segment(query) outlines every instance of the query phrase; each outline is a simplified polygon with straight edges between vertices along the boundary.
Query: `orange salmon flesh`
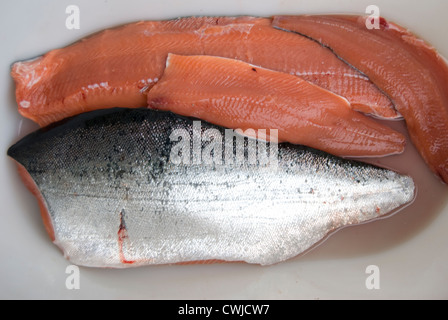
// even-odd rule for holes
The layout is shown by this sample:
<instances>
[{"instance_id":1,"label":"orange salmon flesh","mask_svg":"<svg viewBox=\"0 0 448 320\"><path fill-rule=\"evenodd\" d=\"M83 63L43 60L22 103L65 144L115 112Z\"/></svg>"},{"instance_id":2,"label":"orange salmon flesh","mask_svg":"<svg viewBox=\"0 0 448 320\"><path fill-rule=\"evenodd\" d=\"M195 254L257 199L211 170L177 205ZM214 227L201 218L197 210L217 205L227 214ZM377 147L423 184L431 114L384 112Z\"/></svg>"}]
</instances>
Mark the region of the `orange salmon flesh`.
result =
<instances>
[{"instance_id":1,"label":"orange salmon flesh","mask_svg":"<svg viewBox=\"0 0 448 320\"><path fill-rule=\"evenodd\" d=\"M88 111L114 107L126 107L133 108L145 106L147 93L163 74L168 53L186 55L211 55L241 60L262 67L295 75L346 98L354 109L366 113L382 118L395 118L400 117L389 99L364 75L342 61L328 49L305 37L289 32L278 30L272 27L270 18L238 17L211 18L201 17L164 21L151 21L134 23L97 33L65 48L53 50L35 60L15 63L11 73L16 85L16 98L19 112L25 117L31 119L42 126Z\"/></svg>"},{"instance_id":2,"label":"orange salmon flesh","mask_svg":"<svg viewBox=\"0 0 448 320\"><path fill-rule=\"evenodd\" d=\"M336 15L334 16L279 16L274 18L273 25L280 28L297 32L315 39L329 47L339 56L365 74L392 99L396 108L404 118L412 140L417 149L432 171L448 184L448 67L444 59L438 54L434 48L407 30L382 18L379 29L366 29L366 17Z\"/></svg>"},{"instance_id":3,"label":"orange salmon flesh","mask_svg":"<svg viewBox=\"0 0 448 320\"><path fill-rule=\"evenodd\" d=\"M287 142L309 146L335 155L347 157L372 156L381 156L400 153L404 151L405 141L404 136L351 109L346 99L295 76L262 68L238 60L209 56L182 56L170 54L165 71L161 79L148 93L148 104L150 108L159 109L186 116L195 117L225 127L236 129L278 129L278 142Z\"/></svg>"}]
</instances>

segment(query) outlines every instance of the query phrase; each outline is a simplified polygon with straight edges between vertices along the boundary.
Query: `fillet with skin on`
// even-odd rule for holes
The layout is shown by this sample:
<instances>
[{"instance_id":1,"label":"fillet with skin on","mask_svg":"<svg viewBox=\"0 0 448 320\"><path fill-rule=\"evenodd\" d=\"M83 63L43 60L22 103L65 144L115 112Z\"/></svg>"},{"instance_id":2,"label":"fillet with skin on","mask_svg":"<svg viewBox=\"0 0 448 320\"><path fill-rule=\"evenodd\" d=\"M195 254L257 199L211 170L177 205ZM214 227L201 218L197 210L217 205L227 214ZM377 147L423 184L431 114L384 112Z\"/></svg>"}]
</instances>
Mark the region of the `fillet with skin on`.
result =
<instances>
[{"instance_id":1,"label":"fillet with skin on","mask_svg":"<svg viewBox=\"0 0 448 320\"><path fill-rule=\"evenodd\" d=\"M395 118L399 116L388 98L379 91L366 77L337 58L331 51L304 37L270 27L271 19L247 17L226 17L218 18L202 17L162 21L139 22L100 32L65 48L53 50L34 60L14 63L11 74L16 84L16 98L19 112L42 126L90 110L114 107L144 107L146 103L146 92L162 77L168 53L188 55L213 55L237 59L267 68L293 74L347 98L355 109L366 113L385 118Z\"/></svg>"},{"instance_id":2,"label":"fillet with skin on","mask_svg":"<svg viewBox=\"0 0 448 320\"><path fill-rule=\"evenodd\" d=\"M278 129L278 141L304 145L342 157L361 157L384 156L403 152L405 145L405 138L399 133L351 109L347 100L295 76L262 68L237 60L211 56L183 56L170 54L167 60L167 66L161 80L148 92L148 107L163 110L186 116L196 117L221 126L236 129Z\"/></svg>"},{"instance_id":3,"label":"fillet with skin on","mask_svg":"<svg viewBox=\"0 0 448 320\"><path fill-rule=\"evenodd\" d=\"M437 53L435 49L404 28L381 18L379 28L370 30L366 26L366 17L354 16L281 16L275 17L273 23L275 27L292 31L308 36L331 48L337 55L364 73L393 100L396 108L404 118L413 142L432 171L448 184L448 67L445 60Z\"/></svg>"},{"instance_id":4,"label":"fillet with skin on","mask_svg":"<svg viewBox=\"0 0 448 320\"><path fill-rule=\"evenodd\" d=\"M345 160L303 146L269 143L243 138L230 130L232 138L228 144L228 130L205 122L168 113L145 109L96 110L79 116L53 128L41 129L23 139L9 149L8 154L20 164L22 174L39 201L46 226L54 242L73 264L91 267L123 268L161 264L221 261L243 261L249 263L267 265L284 261L306 251L340 228L369 221L397 211L413 201L415 194L415 185L410 177L362 163ZM257 161L249 160L255 151ZM223 153L228 154L228 147L232 156L224 158ZM268 162L260 161L263 155L268 158ZM241 161L238 155L244 155Z\"/></svg>"}]
</instances>

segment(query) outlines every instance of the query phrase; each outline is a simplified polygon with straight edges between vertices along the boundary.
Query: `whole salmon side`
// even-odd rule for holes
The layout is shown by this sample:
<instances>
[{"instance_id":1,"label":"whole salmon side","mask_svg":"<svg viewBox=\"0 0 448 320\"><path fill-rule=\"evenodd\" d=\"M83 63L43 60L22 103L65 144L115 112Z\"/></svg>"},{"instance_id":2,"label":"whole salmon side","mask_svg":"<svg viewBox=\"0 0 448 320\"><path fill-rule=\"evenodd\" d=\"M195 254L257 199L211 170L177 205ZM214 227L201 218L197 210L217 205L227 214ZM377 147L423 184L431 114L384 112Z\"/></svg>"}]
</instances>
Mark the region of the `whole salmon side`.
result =
<instances>
[{"instance_id":1,"label":"whole salmon side","mask_svg":"<svg viewBox=\"0 0 448 320\"><path fill-rule=\"evenodd\" d=\"M113 107L146 107L146 94L162 75L168 53L191 55L200 55L205 54L237 59L278 71L293 74L335 93L347 98L354 109L385 118L395 118L399 116L393 107L391 101L372 84L368 78L339 59L329 50L304 37L278 30L272 27L270 18L240 17L193 17L166 21L145 21L105 30L64 48L52 50L39 58L14 64L11 71L16 87L16 98L20 114L44 126L59 120L88 111Z\"/></svg>"},{"instance_id":2,"label":"whole salmon side","mask_svg":"<svg viewBox=\"0 0 448 320\"><path fill-rule=\"evenodd\" d=\"M28 186L38 198L47 229L54 242L72 263L83 266L121 268L157 264L221 261L242 261L255 264L268 265L292 258L309 249L328 235L342 227L368 221L396 211L414 200L414 183L410 177L369 165L342 159L302 146L275 143L276 129L271 127L257 132L258 139L244 137L237 132L191 118L183 117L166 112L144 109L113 109L96 111L78 116L54 127L42 129L27 136L9 149L8 155L17 161L22 175Z\"/></svg>"}]
</instances>

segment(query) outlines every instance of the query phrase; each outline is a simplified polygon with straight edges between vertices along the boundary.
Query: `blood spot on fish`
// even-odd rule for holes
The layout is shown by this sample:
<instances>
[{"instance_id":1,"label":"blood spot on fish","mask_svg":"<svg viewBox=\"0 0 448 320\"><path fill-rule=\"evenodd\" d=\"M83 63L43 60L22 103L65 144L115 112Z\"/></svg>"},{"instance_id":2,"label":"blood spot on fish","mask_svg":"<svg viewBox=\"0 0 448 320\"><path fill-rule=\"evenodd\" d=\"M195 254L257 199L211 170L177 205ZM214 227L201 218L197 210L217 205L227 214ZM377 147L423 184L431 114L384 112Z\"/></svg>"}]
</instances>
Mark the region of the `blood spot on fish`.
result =
<instances>
[{"instance_id":1,"label":"blood spot on fish","mask_svg":"<svg viewBox=\"0 0 448 320\"><path fill-rule=\"evenodd\" d=\"M382 17L380 17L380 26L384 29L388 29L389 27L389 25L386 19Z\"/></svg>"},{"instance_id":2,"label":"blood spot on fish","mask_svg":"<svg viewBox=\"0 0 448 320\"><path fill-rule=\"evenodd\" d=\"M257 69L256 68L252 68L252 71L257 72Z\"/></svg>"},{"instance_id":3,"label":"blood spot on fish","mask_svg":"<svg viewBox=\"0 0 448 320\"><path fill-rule=\"evenodd\" d=\"M137 261L126 260L124 255L123 248L124 240L128 239L128 234L126 224L124 219L125 213L124 208L120 213L120 224L118 234L118 239L119 251L120 259L123 264L133 264Z\"/></svg>"}]
</instances>

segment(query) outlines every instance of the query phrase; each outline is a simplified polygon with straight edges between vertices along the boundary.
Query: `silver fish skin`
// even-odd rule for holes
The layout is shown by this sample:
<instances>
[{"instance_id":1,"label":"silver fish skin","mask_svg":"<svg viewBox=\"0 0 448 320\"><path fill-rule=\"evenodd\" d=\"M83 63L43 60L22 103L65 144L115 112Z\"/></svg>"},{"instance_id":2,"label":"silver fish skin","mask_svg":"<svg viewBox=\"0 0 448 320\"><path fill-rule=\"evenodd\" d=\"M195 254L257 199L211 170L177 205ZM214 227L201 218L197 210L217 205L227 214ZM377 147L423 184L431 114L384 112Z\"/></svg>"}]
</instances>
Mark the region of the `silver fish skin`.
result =
<instances>
[{"instance_id":1,"label":"silver fish skin","mask_svg":"<svg viewBox=\"0 0 448 320\"><path fill-rule=\"evenodd\" d=\"M173 163L170 153L177 142L169 138L175 129L187 130L193 137L195 119L180 117L170 113L145 109L112 109L83 114L52 128L42 129L26 137L10 148L8 154L26 169L40 190L54 230L55 243L73 264L90 267L122 268L156 264L167 264L214 260L225 261L242 261L253 264L270 265L292 258L308 250L328 235L344 226L359 224L393 212L412 202L415 195L415 185L410 177L362 163L338 158L306 147L287 144L278 144L278 163L276 168L258 163L240 162L217 164ZM224 137L225 129L202 121L200 132L216 128ZM235 143L234 148L247 148L249 139L243 145Z\"/></svg>"}]
</instances>

